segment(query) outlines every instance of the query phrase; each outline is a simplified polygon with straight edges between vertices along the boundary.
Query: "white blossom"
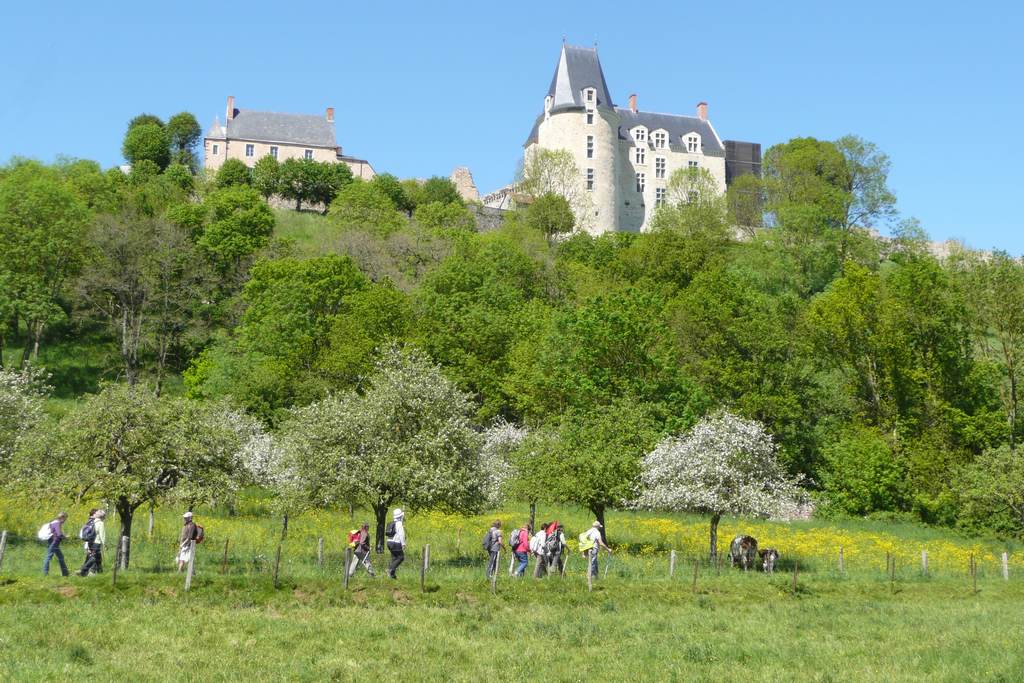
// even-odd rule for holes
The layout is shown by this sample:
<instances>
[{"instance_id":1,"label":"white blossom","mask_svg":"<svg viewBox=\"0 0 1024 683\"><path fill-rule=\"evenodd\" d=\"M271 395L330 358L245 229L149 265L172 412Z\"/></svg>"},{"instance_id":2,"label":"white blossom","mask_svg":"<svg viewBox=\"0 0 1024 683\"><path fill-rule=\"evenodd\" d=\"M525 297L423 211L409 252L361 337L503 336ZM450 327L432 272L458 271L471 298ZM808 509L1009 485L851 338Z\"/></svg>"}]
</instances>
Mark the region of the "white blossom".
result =
<instances>
[{"instance_id":1,"label":"white blossom","mask_svg":"<svg viewBox=\"0 0 1024 683\"><path fill-rule=\"evenodd\" d=\"M685 435L668 437L643 459L641 479L642 490L635 504L644 508L702 512L716 516L726 514L765 517L793 512L804 498L804 494L795 481L788 477L778 462L776 445L767 430L758 422L723 412L704 418Z\"/></svg>"},{"instance_id":2,"label":"white blossom","mask_svg":"<svg viewBox=\"0 0 1024 683\"><path fill-rule=\"evenodd\" d=\"M0 465L7 463L24 443L30 431L43 419L43 403L48 391L46 383L48 375L28 365L24 370L8 370L0 369Z\"/></svg>"},{"instance_id":3,"label":"white blossom","mask_svg":"<svg viewBox=\"0 0 1024 683\"><path fill-rule=\"evenodd\" d=\"M499 418L492 426L483 432L484 442L481 450L480 463L482 470L482 486L486 504L492 508L500 505L503 499L506 482L514 478L516 471L511 461L511 454L524 440L529 433L527 429Z\"/></svg>"}]
</instances>

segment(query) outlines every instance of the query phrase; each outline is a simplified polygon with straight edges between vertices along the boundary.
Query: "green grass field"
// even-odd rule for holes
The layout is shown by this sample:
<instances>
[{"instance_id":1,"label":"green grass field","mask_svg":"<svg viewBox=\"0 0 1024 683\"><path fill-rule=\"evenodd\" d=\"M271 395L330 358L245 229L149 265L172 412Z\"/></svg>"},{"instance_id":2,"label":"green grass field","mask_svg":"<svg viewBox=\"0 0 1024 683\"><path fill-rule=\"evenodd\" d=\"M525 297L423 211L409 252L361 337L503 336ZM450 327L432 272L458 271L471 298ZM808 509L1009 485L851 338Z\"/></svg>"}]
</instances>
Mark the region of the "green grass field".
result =
<instances>
[{"instance_id":1,"label":"green grass field","mask_svg":"<svg viewBox=\"0 0 1024 683\"><path fill-rule=\"evenodd\" d=\"M609 515L609 533L617 554L590 593L580 556L572 556L565 578L513 580L502 571L494 595L485 579L479 541L489 518L410 513L407 522L411 551L397 582L358 574L346 591L341 576L344 531L353 526L348 514L309 513L290 519L276 590L272 578L281 525L261 498L249 498L234 517L219 511L196 511L207 532L191 593L173 567L179 511L158 509L152 540L148 538L145 510L136 517L131 567L111 586L113 553L107 553L105 574L87 578L39 575L44 548L32 536L48 515L25 503L0 502L0 526L12 532L0 573L0 679L22 681L86 676L99 680L510 680L542 676L549 680L730 680L738 678L814 681L1015 681L1024 680L1024 652L1017 646L1024 627L1024 568L1013 554L1010 581L1003 581L996 557L1006 546L917 527L862 522L837 526L814 521L790 524L724 520L722 546L741 528L777 545L783 553L782 569L773 576L698 563L704 519L624 513ZM573 535L587 525L586 513L569 509L561 517ZM421 546L431 544L431 565L422 591L417 563ZM828 544L843 538L847 566L841 574ZM974 554L979 564L977 592L959 553ZM72 570L83 561L80 546L69 541L65 550ZM895 582L884 570L884 547L898 560ZM918 558L921 548L932 549L929 576L921 575ZM522 510L499 513L507 527L523 520ZM668 550L680 552L675 576L668 577ZM325 538L325 564L317 565L318 538ZM69 528L76 531L83 512L74 508ZM225 540L229 546L226 573L221 573ZM794 563L801 567L793 590ZM386 560L375 555L378 571Z\"/></svg>"}]
</instances>

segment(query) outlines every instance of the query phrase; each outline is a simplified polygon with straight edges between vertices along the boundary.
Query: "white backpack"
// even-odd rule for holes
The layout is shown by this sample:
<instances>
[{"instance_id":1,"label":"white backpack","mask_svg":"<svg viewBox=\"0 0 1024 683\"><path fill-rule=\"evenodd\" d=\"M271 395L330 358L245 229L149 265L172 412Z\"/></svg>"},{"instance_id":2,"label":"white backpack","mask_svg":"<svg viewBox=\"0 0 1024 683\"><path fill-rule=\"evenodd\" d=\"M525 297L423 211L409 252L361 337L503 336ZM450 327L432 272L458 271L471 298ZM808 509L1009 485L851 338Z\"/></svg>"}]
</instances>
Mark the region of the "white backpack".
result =
<instances>
[{"instance_id":1,"label":"white backpack","mask_svg":"<svg viewBox=\"0 0 1024 683\"><path fill-rule=\"evenodd\" d=\"M530 540L530 550L533 554L538 555L543 554L543 550L546 537L546 533L542 530L536 533Z\"/></svg>"},{"instance_id":2,"label":"white backpack","mask_svg":"<svg viewBox=\"0 0 1024 683\"><path fill-rule=\"evenodd\" d=\"M37 538L41 541L46 542L50 541L53 535L52 529L50 525L52 523L46 523L37 531Z\"/></svg>"}]
</instances>

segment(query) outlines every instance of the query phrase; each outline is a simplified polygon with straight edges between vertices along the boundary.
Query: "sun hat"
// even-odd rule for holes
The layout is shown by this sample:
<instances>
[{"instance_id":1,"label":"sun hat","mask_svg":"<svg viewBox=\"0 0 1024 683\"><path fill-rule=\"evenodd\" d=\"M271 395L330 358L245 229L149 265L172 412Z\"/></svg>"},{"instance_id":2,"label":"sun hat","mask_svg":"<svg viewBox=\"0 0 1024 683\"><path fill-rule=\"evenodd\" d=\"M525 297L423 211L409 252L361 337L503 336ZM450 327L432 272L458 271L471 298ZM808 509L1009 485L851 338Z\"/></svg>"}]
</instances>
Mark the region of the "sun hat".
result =
<instances>
[{"instance_id":1,"label":"sun hat","mask_svg":"<svg viewBox=\"0 0 1024 683\"><path fill-rule=\"evenodd\" d=\"M190 511L188 511L183 514L183 518L191 518L193 515L194 514Z\"/></svg>"},{"instance_id":2,"label":"sun hat","mask_svg":"<svg viewBox=\"0 0 1024 683\"><path fill-rule=\"evenodd\" d=\"M393 513L393 518L396 520L400 519L404 517L404 513L400 508L396 508Z\"/></svg>"},{"instance_id":3,"label":"sun hat","mask_svg":"<svg viewBox=\"0 0 1024 683\"><path fill-rule=\"evenodd\" d=\"M603 525L598 521L594 521L592 526L595 528L602 528Z\"/></svg>"}]
</instances>

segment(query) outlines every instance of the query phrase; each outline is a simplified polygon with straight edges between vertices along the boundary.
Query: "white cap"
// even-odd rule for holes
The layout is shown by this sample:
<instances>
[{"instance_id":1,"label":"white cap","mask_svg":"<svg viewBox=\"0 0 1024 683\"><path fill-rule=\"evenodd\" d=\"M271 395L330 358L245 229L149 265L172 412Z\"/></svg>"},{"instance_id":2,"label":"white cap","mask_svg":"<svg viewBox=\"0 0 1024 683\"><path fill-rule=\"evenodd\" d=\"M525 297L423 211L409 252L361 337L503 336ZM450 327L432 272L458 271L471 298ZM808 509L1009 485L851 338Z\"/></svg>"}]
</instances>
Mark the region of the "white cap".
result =
<instances>
[{"instance_id":1,"label":"white cap","mask_svg":"<svg viewBox=\"0 0 1024 683\"><path fill-rule=\"evenodd\" d=\"M193 515L194 514L190 511L188 511L183 514L183 518L191 518Z\"/></svg>"},{"instance_id":2,"label":"white cap","mask_svg":"<svg viewBox=\"0 0 1024 683\"><path fill-rule=\"evenodd\" d=\"M404 517L404 513L400 508L396 508L393 513L393 518L396 520L400 519Z\"/></svg>"}]
</instances>

